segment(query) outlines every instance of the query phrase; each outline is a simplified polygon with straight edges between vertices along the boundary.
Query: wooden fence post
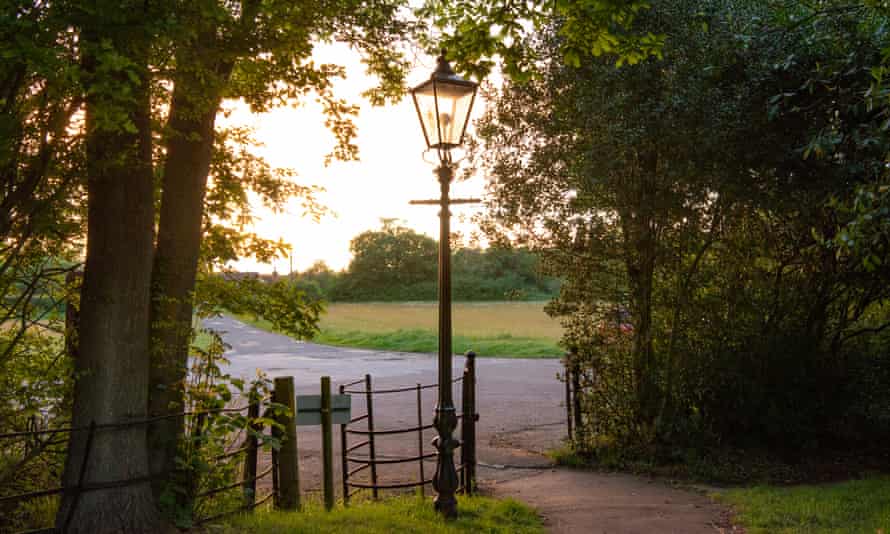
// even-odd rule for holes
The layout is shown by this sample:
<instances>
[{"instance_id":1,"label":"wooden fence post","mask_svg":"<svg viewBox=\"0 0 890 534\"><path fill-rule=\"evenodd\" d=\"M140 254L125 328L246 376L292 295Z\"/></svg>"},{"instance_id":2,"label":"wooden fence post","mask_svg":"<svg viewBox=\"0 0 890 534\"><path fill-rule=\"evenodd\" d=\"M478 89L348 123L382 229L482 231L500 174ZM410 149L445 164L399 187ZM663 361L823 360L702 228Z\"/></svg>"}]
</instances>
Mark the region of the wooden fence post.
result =
<instances>
[{"instance_id":1,"label":"wooden fence post","mask_svg":"<svg viewBox=\"0 0 890 534\"><path fill-rule=\"evenodd\" d=\"M246 443L246 453L244 461L243 476L243 491L244 505L251 507L256 503L256 498L258 450L258 441L257 434L261 433L263 429L261 424L256 423L260 413L260 400L256 388L251 388L249 395L249 403L247 414L249 425L251 432L247 434Z\"/></svg>"},{"instance_id":2,"label":"wooden fence post","mask_svg":"<svg viewBox=\"0 0 890 534\"><path fill-rule=\"evenodd\" d=\"M323 475L323 488L325 509L329 511L333 508L334 502L333 473L332 430L331 387L329 376L321 376L321 415L322 437Z\"/></svg>"},{"instance_id":3,"label":"wooden fence post","mask_svg":"<svg viewBox=\"0 0 890 534\"><path fill-rule=\"evenodd\" d=\"M375 500L379 498L379 491L377 487L378 480L377 479L376 458L373 409L373 398L371 376L370 374L365 374L366 401L368 428L369 453L372 489L372 495Z\"/></svg>"},{"instance_id":4,"label":"wooden fence post","mask_svg":"<svg viewBox=\"0 0 890 534\"><path fill-rule=\"evenodd\" d=\"M273 508L278 510L281 506L280 499L279 467L278 456L278 451L274 447L271 451L272 481L273 487L272 492ZM273 430L273 436L275 433L274 428Z\"/></svg>"},{"instance_id":5,"label":"wooden fence post","mask_svg":"<svg viewBox=\"0 0 890 534\"><path fill-rule=\"evenodd\" d=\"M476 381L475 360L476 354L472 351L467 351L463 377L462 404L462 423L461 436L462 440L461 453L462 470L464 481L464 491L465 495L471 495L475 492L476 478L476 422L477 418L475 397Z\"/></svg>"},{"instance_id":6,"label":"wooden fence post","mask_svg":"<svg viewBox=\"0 0 890 534\"><path fill-rule=\"evenodd\" d=\"M276 421L283 427L283 431L279 430L282 441L278 456L278 479L280 487L279 508L286 510L298 510L300 506L300 488L297 439L295 422L296 406L294 382L294 377L275 377L274 384L273 401L286 407L287 413L276 413Z\"/></svg>"},{"instance_id":7,"label":"wooden fence post","mask_svg":"<svg viewBox=\"0 0 890 534\"><path fill-rule=\"evenodd\" d=\"M347 507L349 497L348 474L347 447L347 439L346 424L340 424L341 442L341 475L343 498L343 505ZM340 384L339 389L340 396L345 394L345 386Z\"/></svg>"}]
</instances>

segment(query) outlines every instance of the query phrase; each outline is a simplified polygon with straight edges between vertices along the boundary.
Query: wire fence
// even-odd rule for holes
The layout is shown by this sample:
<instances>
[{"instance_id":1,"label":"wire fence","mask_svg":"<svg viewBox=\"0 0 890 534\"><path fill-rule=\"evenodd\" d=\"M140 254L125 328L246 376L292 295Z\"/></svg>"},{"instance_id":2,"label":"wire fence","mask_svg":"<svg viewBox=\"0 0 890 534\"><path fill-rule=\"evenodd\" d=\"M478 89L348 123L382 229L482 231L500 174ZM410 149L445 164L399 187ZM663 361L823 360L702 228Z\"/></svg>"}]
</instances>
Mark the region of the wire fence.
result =
<instances>
[{"instance_id":1,"label":"wire fence","mask_svg":"<svg viewBox=\"0 0 890 534\"><path fill-rule=\"evenodd\" d=\"M77 427L70 426L51 429L19 431L0 434L0 443L18 440L33 440L37 443L46 443L58 434L86 433L84 453L78 472L77 483L73 485L62 485L36 491L0 496L0 511L35 499L64 494L69 500L66 515L60 526L36 530L19 531L15 534L35 533L66 532L75 513L82 494L90 492L117 488L146 483L161 477L166 477L168 473L153 476L149 475L112 481L90 482L86 479L95 437L99 432L120 430L149 425L162 420L188 417L205 418L212 415L247 412L247 423L253 426L254 433L261 433L265 430L254 422L259 416L261 407L269 399L260 399L241 407L186 411L135 420L110 423L97 423L93 420L89 425ZM208 498L240 487L243 491L243 504L235 508L195 519L194 523L198 525L236 513L254 509L273 497L274 491L257 498L256 493L256 483L272 474L274 465L257 474L257 464L259 443L255 434L246 436L245 444L237 449L213 457L214 462L225 462L246 454L242 479L236 482L197 493L193 496L195 500ZM42 442L38 438L46 436ZM0 531L4 531L1 522Z\"/></svg>"},{"instance_id":2,"label":"wire fence","mask_svg":"<svg viewBox=\"0 0 890 534\"><path fill-rule=\"evenodd\" d=\"M269 430L273 437L282 438L281 429L292 425L295 414L272 410L272 405L280 407L282 401L268 402L284 392L289 398L293 392L293 377L289 377L290 389L278 390L278 378L272 397L254 400L241 407L186 411L154 417L110 423L92 423L79 427L69 426L51 429L38 429L0 434L0 451L6 441L21 440L34 450L47 443L63 444L54 438L59 435L86 432L85 445L76 483L16 494L0 496L0 516L23 502L63 494L67 505L64 519L57 518L57 527L34 531L19 531L15 534L43 532L66 533L82 494L151 482L153 476L144 476L112 481L90 482L87 476L95 436L101 432L118 431L173 418L193 417L199 429L203 427L203 421L211 415L248 412L243 430L250 430L238 447L213 456L212 461L221 465L243 456L244 460L239 480L199 491L193 487L190 497L193 510L198 511L197 503L239 488L243 491L240 505L196 517L192 524L200 525L233 514L251 510L271 500L276 508L288 509L283 497L294 489L288 485L291 478L282 476L297 470L297 458L285 466L279 450L273 447L270 466L259 472L259 437ZM343 499L344 506L357 492L369 490L375 500L381 491L417 488L423 493L425 486L434 482L426 473L424 462L438 457L437 450L428 451L424 441L424 432L434 428L433 424L424 422L422 406L422 390L438 388L438 384L417 385L401 388L373 389L370 374L361 379L339 386L340 394L364 395L366 403L366 413L353 417L345 424L340 425ZM469 352L462 375L452 379L451 384L462 383L461 412L456 414L460 425L460 461L457 466L460 491L471 495L475 490L476 447L475 440L475 425L479 418L475 401L475 353ZM375 395L412 393L416 400L416 425L399 428L375 429L374 400ZM416 435L416 453L400 457L381 456L377 448L377 436ZM410 463L417 463L417 479L412 481L382 483L378 477L378 467ZM257 482L271 476L273 489L264 495L257 496ZM262 423L271 412L276 428L264 428ZM357 480L356 475L369 470L369 481ZM361 442L349 444L349 436L361 437ZM360 389L348 389L361 383L365 386ZM11 532L5 529L0 520L0 532ZM365 429L354 426L365 421ZM265 411L260 410L266 403L271 404ZM296 457L295 443L290 453ZM257 399L253 391L248 398Z\"/></svg>"}]
</instances>

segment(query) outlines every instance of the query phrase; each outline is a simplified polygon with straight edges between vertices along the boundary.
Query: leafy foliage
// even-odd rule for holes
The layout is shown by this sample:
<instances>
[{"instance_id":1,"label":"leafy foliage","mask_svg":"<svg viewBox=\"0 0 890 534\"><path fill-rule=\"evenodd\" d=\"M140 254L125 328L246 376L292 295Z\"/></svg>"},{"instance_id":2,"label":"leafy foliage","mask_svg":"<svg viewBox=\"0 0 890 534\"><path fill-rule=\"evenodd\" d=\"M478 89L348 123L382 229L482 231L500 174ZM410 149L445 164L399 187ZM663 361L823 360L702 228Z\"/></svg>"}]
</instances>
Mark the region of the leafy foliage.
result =
<instances>
[{"instance_id":1,"label":"leafy foliage","mask_svg":"<svg viewBox=\"0 0 890 534\"><path fill-rule=\"evenodd\" d=\"M587 0L564 0L556 2L531 1L526 3L453 1L429 0L416 10L421 19L431 20L434 31L422 41L428 49L446 48L449 58L456 57L459 70L483 77L501 60L504 72L513 80L525 81L536 71L541 58L534 47L525 46L529 37L559 21L559 55L565 63L574 67L580 66L581 57L607 55L616 58L619 63L635 64L649 56L659 54L665 36L639 30L634 24L639 14L649 8L649 3L641 1Z\"/></svg>"},{"instance_id":2,"label":"leafy foliage","mask_svg":"<svg viewBox=\"0 0 890 534\"><path fill-rule=\"evenodd\" d=\"M237 314L243 314L266 320L277 330L288 334L299 339L312 338L318 331L319 318L324 309L322 301L307 294L297 285L285 279L270 282L250 277L241 277L231 273L205 275L199 281L197 290L198 306L196 312L201 318L220 313L225 310Z\"/></svg>"},{"instance_id":3,"label":"leafy foliage","mask_svg":"<svg viewBox=\"0 0 890 534\"><path fill-rule=\"evenodd\" d=\"M181 440L177 462L177 472L167 481L159 503L175 521L178 527L188 528L197 520L237 509L243 504L242 488L238 486L228 491L209 493L230 485L243 477L243 454L231 454L242 447L247 437L255 437L262 448L277 448L281 445L272 433L264 433L256 428L269 428L276 425L270 414L263 414L258 418L249 418L246 411L224 411L234 406L264 402L270 394L271 381L261 374L248 383L222 372L220 365L228 363L222 355L226 347L217 333L209 332L212 342L205 348L195 347L195 353L186 389L187 407L192 414L185 417L186 436Z\"/></svg>"},{"instance_id":4,"label":"leafy foliage","mask_svg":"<svg viewBox=\"0 0 890 534\"><path fill-rule=\"evenodd\" d=\"M861 6L825 9L795 3L782 8L753 2L658 2L637 17L637 27L668 36L660 58L617 69L602 59L587 55L576 70L561 62L559 26L530 42L547 61L543 77L490 92L494 102L479 126L474 158L492 178L489 231L496 236L515 237L542 253L548 272L566 278L551 312L566 319L565 343L584 370L586 431L579 446L589 451L612 444L649 455L709 444L765 445L785 449L884 439L889 429L882 422L889 408L878 388L853 376L884 376L889 271L880 267L885 251L878 231L863 249L840 246L846 233L875 218L863 220L862 193L885 176L887 147L881 128L883 111L865 104L885 39L879 18L860 20ZM866 402L871 419L851 418Z\"/></svg>"}]
</instances>

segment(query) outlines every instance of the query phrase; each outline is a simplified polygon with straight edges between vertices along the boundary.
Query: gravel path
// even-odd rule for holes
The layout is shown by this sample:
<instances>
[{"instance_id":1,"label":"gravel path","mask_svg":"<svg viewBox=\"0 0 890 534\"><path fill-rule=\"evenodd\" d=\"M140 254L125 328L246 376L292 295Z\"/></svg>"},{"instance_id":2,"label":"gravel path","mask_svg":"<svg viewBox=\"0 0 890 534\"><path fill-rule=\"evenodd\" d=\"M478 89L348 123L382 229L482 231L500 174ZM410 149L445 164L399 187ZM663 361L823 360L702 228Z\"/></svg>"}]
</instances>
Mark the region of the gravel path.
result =
<instances>
[{"instance_id":1,"label":"gravel path","mask_svg":"<svg viewBox=\"0 0 890 534\"><path fill-rule=\"evenodd\" d=\"M555 378L562 367L557 359L478 358L477 363L477 407L481 417L477 427L478 475L482 490L498 495L513 496L539 508L551 533L720 533L722 510L702 495L669 487L661 482L625 475L555 469L543 452L559 445L565 434L564 385ZM227 353L229 374L246 378L254 377L258 368L270 376L295 376L297 394L317 394L320 376L329 375L334 386L372 374L375 389L430 384L436 381L436 359L434 355L341 348L296 341L288 337L259 330L227 317L208 319L204 325L223 332L223 339L232 347ZM417 425L416 393L375 396L374 405L376 430ZM321 433L318 427L297 427L303 491L319 491ZM418 451L417 434L378 440L377 449L379 455L414 456ZM404 482L418 479L419 464L381 465L380 482ZM422 394L422 413L429 424L435 405L435 388ZM365 413L363 395L353 395L353 414ZM463 370L464 357L454 357L454 376ZM424 434L426 452L431 451L432 429ZM428 478L434 470L434 461L423 465ZM339 458L339 432L335 432L335 458ZM455 387L455 404L460 410L460 387ZM335 461L335 481L340 482L339 461Z\"/></svg>"}]
</instances>

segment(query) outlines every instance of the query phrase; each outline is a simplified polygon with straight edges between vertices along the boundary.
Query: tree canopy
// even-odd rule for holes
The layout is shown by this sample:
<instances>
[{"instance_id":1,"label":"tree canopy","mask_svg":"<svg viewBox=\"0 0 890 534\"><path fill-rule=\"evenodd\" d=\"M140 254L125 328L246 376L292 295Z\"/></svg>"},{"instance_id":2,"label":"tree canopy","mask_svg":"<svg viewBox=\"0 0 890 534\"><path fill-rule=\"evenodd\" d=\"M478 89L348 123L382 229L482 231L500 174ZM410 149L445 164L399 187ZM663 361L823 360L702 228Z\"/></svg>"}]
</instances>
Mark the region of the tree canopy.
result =
<instances>
[{"instance_id":1,"label":"tree canopy","mask_svg":"<svg viewBox=\"0 0 890 534\"><path fill-rule=\"evenodd\" d=\"M474 160L490 178L489 228L493 234L516 237L542 253L549 272L566 278L560 296L550 309L568 325L564 345L577 353L573 360L587 370L591 427L582 448L595 447L602 437L638 447L643 444L759 443L791 448L811 439L848 439L870 425L877 436L888 430L867 417L841 433L823 423L828 415L853 418L880 395L861 373L885 377L888 279L882 260L863 261L862 250L834 247L849 226L861 224L846 206L862 205L862 190L886 182L887 138L884 128L886 105L867 105L886 39L879 14L864 18L865 6L791 4L781 9L761 2L656 2L636 19L640 30L666 35L662 56L617 69L610 61L587 54L576 69L561 60L559 24L526 43L546 60L540 78L515 82L489 94L493 103L479 125ZM628 331L612 312L625 309L634 328ZM886 258L884 243L873 233L876 258Z\"/></svg>"}]
</instances>

